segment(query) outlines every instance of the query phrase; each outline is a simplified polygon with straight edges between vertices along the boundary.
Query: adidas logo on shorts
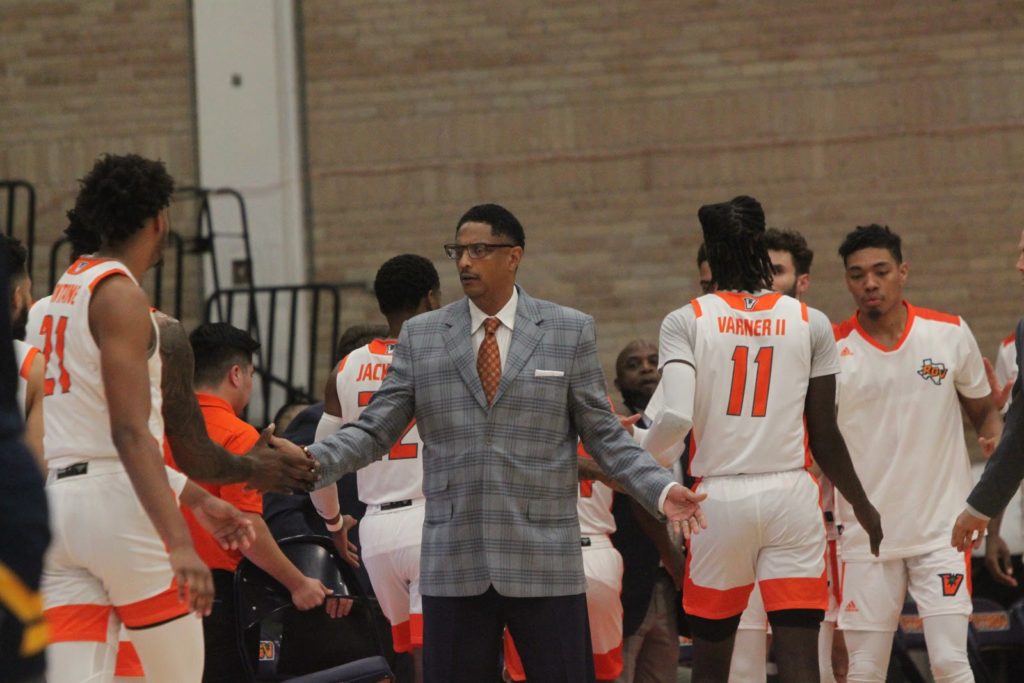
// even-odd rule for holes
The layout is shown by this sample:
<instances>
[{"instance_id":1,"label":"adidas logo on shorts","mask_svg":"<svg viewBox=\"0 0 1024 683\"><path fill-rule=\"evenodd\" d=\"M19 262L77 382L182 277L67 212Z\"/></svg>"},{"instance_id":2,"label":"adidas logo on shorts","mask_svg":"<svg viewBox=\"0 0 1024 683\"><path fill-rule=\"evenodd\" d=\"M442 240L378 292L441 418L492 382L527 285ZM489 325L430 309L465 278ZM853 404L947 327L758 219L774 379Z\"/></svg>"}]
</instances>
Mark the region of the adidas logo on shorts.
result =
<instances>
[{"instance_id":1,"label":"adidas logo on shorts","mask_svg":"<svg viewBox=\"0 0 1024 683\"><path fill-rule=\"evenodd\" d=\"M844 609L844 611L849 613L852 612L860 612L856 605L854 601L851 600Z\"/></svg>"}]
</instances>

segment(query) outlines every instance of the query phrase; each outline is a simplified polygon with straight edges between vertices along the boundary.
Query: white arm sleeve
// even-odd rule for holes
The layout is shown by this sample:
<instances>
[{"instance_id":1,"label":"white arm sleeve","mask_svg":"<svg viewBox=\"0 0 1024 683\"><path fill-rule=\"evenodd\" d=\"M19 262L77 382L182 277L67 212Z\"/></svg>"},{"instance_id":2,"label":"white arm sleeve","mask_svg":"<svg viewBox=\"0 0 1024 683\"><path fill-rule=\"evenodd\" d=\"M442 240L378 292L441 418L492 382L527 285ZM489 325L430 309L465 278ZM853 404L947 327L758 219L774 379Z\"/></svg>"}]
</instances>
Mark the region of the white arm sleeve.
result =
<instances>
[{"instance_id":1,"label":"white arm sleeve","mask_svg":"<svg viewBox=\"0 0 1024 683\"><path fill-rule=\"evenodd\" d=\"M340 512L340 505L336 485L328 485L311 492L310 497L319 516L326 520L334 519ZM319 442L332 435L338 431L344 423L342 418L324 412L318 423L315 434L315 441Z\"/></svg>"},{"instance_id":2,"label":"white arm sleeve","mask_svg":"<svg viewBox=\"0 0 1024 683\"><path fill-rule=\"evenodd\" d=\"M643 447L651 453L659 463L666 467L670 466L681 456L687 435L692 427L695 383L695 371L692 365L684 362L669 362L664 367L660 383L645 412L651 426L642 437Z\"/></svg>"}]
</instances>

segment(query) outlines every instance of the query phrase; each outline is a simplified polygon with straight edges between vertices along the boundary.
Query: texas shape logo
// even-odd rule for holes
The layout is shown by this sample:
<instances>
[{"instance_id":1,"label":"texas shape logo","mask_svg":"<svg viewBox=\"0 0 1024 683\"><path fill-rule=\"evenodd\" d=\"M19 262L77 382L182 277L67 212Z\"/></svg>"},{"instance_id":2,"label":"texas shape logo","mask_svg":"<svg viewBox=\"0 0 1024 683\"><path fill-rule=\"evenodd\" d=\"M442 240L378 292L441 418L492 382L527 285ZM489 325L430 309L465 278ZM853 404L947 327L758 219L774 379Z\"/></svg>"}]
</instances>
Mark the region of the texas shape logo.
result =
<instances>
[{"instance_id":1,"label":"texas shape logo","mask_svg":"<svg viewBox=\"0 0 1024 683\"><path fill-rule=\"evenodd\" d=\"M944 363L938 362L934 362L931 358L927 358L922 362L922 366L917 372L918 375L927 381L929 380L936 385L941 385L942 381L947 377L948 370Z\"/></svg>"}]
</instances>

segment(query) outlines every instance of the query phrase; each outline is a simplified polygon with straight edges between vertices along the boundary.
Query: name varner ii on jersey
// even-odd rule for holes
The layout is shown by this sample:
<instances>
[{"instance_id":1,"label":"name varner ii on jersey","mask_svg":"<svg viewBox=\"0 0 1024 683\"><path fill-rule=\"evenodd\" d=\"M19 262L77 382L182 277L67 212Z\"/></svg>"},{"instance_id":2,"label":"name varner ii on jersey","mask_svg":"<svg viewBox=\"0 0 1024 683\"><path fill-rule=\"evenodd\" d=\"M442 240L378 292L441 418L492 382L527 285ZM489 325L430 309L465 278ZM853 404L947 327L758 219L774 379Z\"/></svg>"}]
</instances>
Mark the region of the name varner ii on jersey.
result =
<instances>
[{"instance_id":1,"label":"name varner ii on jersey","mask_svg":"<svg viewBox=\"0 0 1024 683\"><path fill-rule=\"evenodd\" d=\"M806 467L808 462L805 446L804 403L810 373L811 343L807 307L796 300L776 293L753 295L719 291L691 302L693 314L693 358L696 371L696 387L694 413L694 436L697 447L689 469L694 476L764 473ZM754 445L773 444L770 454Z\"/></svg>"}]
</instances>

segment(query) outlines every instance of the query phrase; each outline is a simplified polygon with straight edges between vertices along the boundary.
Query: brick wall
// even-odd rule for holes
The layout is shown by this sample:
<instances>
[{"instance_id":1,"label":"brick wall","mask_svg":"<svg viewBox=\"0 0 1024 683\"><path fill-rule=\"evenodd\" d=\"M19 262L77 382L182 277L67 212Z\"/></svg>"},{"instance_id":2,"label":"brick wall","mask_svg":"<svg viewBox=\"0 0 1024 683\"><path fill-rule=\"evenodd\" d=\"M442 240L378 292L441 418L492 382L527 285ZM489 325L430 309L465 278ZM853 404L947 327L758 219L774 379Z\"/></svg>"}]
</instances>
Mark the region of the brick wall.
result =
<instances>
[{"instance_id":1,"label":"brick wall","mask_svg":"<svg viewBox=\"0 0 1024 683\"><path fill-rule=\"evenodd\" d=\"M132 152L164 160L180 187L196 183L191 68L189 9L187 0L4 0L0 5L0 78L2 97L0 108L0 178L28 180L37 189L37 249L34 272L36 297L46 293L50 246L66 225L65 213L73 204L78 182L99 154ZM193 219L189 203L183 203L175 209L172 219L175 229L191 235ZM193 283L186 290L191 311L198 311L199 288ZM192 268L186 282L201 283Z\"/></svg>"},{"instance_id":2,"label":"brick wall","mask_svg":"<svg viewBox=\"0 0 1024 683\"><path fill-rule=\"evenodd\" d=\"M532 0L510 3L307 0L303 3L316 272L320 279L369 278L385 258L409 250L436 259L447 301L461 294L453 269L439 252L460 213L476 202L497 201L517 213L528 233L521 282L532 294L582 309L596 316L602 360L610 377L615 352L634 336L656 337L661 318L695 294L696 208L746 192L762 200L771 224L803 231L817 255L809 301L837 319L853 311L835 251L844 234L858 223L886 222L903 235L911 271L908 296L917 303L964 314L988 356L1021 314L1021 287L1012 270L1024 203L1019 189L1024 164L1024 2L781 0L777 2L652 1L639 3ZM360 310L376 315L368 299Z\"/></svg>"},{"instance_id":3,"label":"brick wall","mask_svg":"<svg viewBox=\"0 0 1024 683\"><path fill-rule=\"evenodd\" d=\"M316 279L369 280L383 259L410 250L436 259L448 301L460 294L453 268L439 252L460 214L471 204L494 200L511 208L527 227L528 247L520 281L532 294L584 309L597 317L602 360L609 375L616 351L633 336L655 337L662 316L695 294L696 208L702 203L749 192L764 202L771 224L802 230L818 253L810 301L837 319L852 310L834 251L844 233L858 223L884 221L903 234L911 267L909 296L920 304L965 314L989 355L1020 314L1021 290L1012 268L1024 198L1018 190L1024 168L1024 2L1004 0L710 2L653 0L641 3L522 0L512 3L305 0L302 4ZM0 177L30 179L39 191L38 226L44 247L60 232L79 177L101 151L134 151L163 158L181 185L196 181L187 0L6 0L0 4ZM347 292L344 324L379 319L371 295ZM174 215L178 230L191 232L191 214L184 205ZM37 258L36 279L44 279L45 252Z\"/></svg>"}]
</instances>

